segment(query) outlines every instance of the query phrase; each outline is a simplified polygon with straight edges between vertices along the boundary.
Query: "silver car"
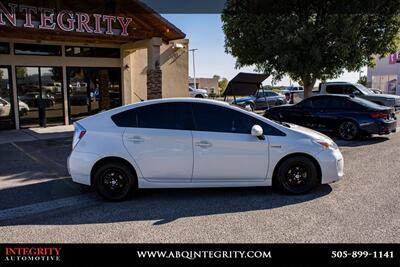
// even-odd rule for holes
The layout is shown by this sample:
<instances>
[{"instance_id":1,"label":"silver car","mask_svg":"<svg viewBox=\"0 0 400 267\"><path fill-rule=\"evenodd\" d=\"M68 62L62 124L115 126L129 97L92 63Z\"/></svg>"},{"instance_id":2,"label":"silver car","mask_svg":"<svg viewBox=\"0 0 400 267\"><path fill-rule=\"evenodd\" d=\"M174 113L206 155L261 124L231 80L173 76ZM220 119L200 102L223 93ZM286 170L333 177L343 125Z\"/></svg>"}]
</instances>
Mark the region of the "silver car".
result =
<instances>
[{"instance_id":1,"label":"silver car","mask_svg":"<svg viewBox=\"0 0 400 267\"><path fill-rule=\"evenodd\" d=\"M286 100L285 96L275 92L271 90L258 90L255 95L237 99L237 100L232 103L233 104L244 108L250 110L254 111L255 110L263 110L271 108L269 107L278 106L284 104L286 104Z\"/></svg>"}]
</instances>

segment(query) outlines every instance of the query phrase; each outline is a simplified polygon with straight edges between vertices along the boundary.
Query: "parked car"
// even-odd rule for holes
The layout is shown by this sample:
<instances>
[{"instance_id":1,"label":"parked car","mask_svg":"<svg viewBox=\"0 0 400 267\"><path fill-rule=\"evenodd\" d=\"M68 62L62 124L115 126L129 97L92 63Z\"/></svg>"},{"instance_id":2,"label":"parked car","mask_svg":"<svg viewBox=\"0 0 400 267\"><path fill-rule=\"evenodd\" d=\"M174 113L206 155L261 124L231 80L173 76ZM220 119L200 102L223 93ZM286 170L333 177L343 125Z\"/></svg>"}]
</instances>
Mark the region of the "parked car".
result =
<instances>
[{"instance_id":1,"label":"parked car","mask_svg":"<svg viewBox=\"0 0 400 267\"><path fill-rule=\"evenodd\" d=\"M387 94L376 94L370 89L362 85L357 83L339 82L331 82L329 83L321 83L319 87L319 91L313 93L317 94L340 94L353 95L373 102L378 104L390 107L394 107L396 111L400 109L400 96Z\"/></svg>"},{"instance_id":2,"label":"parked car","mask_svg":"<svg viewBox=\"0 0 400 267\"><path fill-rule=\"evenodd\" d=\"M0 97L0 117L6 117L10 116L11 110L11 104L5 99ZM29 111L30 110L28 105L25 103L21 101L20 100L18 104L19 106L19 112L20 116L26 116Z\"/></svg>"},{"instance_id":3,"label":"parked car","mask_svg":"<svg viewBox=\"0 0 400 267\"><path fill-rule=\"evenodd\" d=\"M328 132L335 133L345 140L352 140L361 134L388 134L396 131L397 123L394 108L382 106L361 98L342 95L322 95L312 97L304 100L296 105L289 105L273 108L267 111L264 116L272 120L289 122L315 129L324 132Z\"/></svg>"},{"instance_id":4,"label":"parked car","mask_svg":"<svg viewBox=\"0 0 400 267\"><path fill-rule=\"evenodd\" d=\"M199 89L191 87L189 87L189 93L190 97L201 98L208 98L208 94L207 90L203 89Z\"/></svg>"},{"instance_id":5,"label":"parked car","mask_svg":"<svg viewBox=\"0 0 400 267\"><path fill-rule=\"evenodd\" d=\"M93 186L102 197L111 200L121 200L126 198L137 188L170 188L276 186L287 192L294 194L304 194L319 184L326 184L339 180L343 174L343 157L337 146L329 137L309 129L294 125L278 124L254 113L232 106L225 102L189 98L146 101L114 109L86 118L75 123L75 132L73 140L73 150L68 160L68 169L74 182Z\"/></svg>"},{"instance_id":6,"label":"parked car","mask_svg":"<svg viewBox=\"0 0 400 267\"><path fill-rule=\"evenodd\" d=\"M27 104L30 108L39 108L40 94L39 92L28 92L18 97L20 101L22 101ZM45 94L44 96L43 94L41 100L43 101L43 105L47 108L52 107L55 105L55 100L54 96L49 94Z\"/></svg>"},{"instance_id":7,"label":"parked car","mask_svg":"<svg viewBox=\"0 0 400 267\"><path fill-rule=\"evenodd\" d=\"M368 88L376 94L383 94L382 90L375 88Z\"/></svg>"},{"instance_id":8,"label":"parked car","mask_svg":"<svg viewBox=\"0 0 400 267\"><path fill-rule=\"evenodd\" d=\"M286 103L286 99L285 96L275 92L271 90L258 90L255 95L237 99L236 101L232 102L232 104L239 106L248 110L264 110L269 108L273 106L278 106Z\"/></svg>"},{"instance_id":9,"label":"parked car","mask_svg":"<svg viewBox=\"0 0 400 267\"><path fill-rule=\"evenodd\" d=\"M285 89L286 90L287 90L291 92L304 92L304 88L301 86L290 86Z\"/></svg>"}]
</instances>

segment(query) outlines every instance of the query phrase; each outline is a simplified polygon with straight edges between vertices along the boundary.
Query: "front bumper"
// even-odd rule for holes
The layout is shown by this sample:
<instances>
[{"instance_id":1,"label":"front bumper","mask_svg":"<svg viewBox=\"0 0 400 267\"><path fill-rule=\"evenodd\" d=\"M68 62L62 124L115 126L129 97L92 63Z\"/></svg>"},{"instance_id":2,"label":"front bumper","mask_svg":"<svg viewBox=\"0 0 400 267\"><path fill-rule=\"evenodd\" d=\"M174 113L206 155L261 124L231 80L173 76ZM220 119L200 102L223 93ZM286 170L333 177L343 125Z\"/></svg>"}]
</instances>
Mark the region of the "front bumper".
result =
<instances>
[{"instance_id":1,"label":"front bumper","mask_svg":"<svg viewBox=\"0 0 400 267\"><path fill-rule=\"evenodd\" d=\"M335 182L339 180L343 177L344 173L344 159L339 149L335 149L337 150L325 150L321 152L318 156L319 161L321 169L321 183L323 184L327 184Z\"/></svg>"}]
</instances>

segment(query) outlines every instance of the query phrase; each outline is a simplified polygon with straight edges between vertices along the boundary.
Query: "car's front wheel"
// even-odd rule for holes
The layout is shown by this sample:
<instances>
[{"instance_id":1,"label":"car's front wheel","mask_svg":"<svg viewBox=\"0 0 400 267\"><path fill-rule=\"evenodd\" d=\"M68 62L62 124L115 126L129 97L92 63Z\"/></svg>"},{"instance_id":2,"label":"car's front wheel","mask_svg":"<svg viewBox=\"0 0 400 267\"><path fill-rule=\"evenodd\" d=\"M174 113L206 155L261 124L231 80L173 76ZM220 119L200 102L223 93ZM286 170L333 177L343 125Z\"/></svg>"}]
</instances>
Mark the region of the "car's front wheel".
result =
<instances>
[{"instance_id":1,"label":"car's front wheel","mask_svg":"<svg viewBox=\"0 0 400 267\"><path fill-rule=\"evenodd\" d=\"M129 167L122 163L116 162L110 162L104 164L95 171L94 178L94 185L95 189L99 195L107 200L114 201L120 201L125 199L129 197L135 188L137 179L136 176Z\"/></svg>"},{"instance_id":2,"label":"car's front wheel","mask_svg":"<svg viewBox=\"0 0 400 267\"><path fill-rule=\"evenodd\" d=\"M287 159L280 164L276 173L275 181L275 185L285 192L291 194L304 194L308 192L314 188L318 183L318 172L317 167L313 161L306 157L302 156L295 156Z\"/></svg>"}]
</instances>

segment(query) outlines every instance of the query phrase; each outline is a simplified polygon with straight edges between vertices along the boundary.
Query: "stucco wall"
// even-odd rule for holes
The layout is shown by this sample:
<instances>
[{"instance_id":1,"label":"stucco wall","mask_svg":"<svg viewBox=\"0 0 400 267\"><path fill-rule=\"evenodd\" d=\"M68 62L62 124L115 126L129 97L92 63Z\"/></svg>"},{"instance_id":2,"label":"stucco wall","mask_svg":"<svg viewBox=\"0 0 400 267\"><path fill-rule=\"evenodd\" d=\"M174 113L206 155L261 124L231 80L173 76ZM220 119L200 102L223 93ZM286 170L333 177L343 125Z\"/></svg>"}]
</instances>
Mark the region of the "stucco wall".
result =
<instances>
[{"instance_id":1,"label":"stucco wall","mask_svg":"<svg viewBox=\"0 0 400 267\"><path fill-rule=\"evenodd\" d=\"M173 42L179 43L184 45L184 48L173 48L173 44L167 45L163 45L161 48L160 62L160 66L162 71L162 94L163 98L180 97L189 97L188 84L189 71L188 68L188 57L189 41L185 39L186 40L177 40Z\"/></svg>"},{"instance_id":2,"label":"stucco wall","mask_svg":"<svg viewBox=\"0 0 400 267\"><path fill-rule=\"evenodd\" d=\"M162 98L181 97L188 97L188 40L183 40L173 41L184 45L184 48L174 48L173 43L169 44L163 44L160 48L160 67L162 71ZM140 101L136 94L146 101L147 97L147 84L148 50L145 48L135 50L135 51L130 54L130 66L129 70L131 74L130 78L131 80L130 84L125 84L125 86L128 90L126 93L130 95L131 103L134 103Z\"/></svg>"}]
</instances>

